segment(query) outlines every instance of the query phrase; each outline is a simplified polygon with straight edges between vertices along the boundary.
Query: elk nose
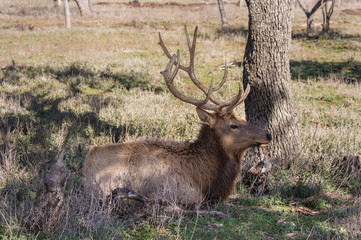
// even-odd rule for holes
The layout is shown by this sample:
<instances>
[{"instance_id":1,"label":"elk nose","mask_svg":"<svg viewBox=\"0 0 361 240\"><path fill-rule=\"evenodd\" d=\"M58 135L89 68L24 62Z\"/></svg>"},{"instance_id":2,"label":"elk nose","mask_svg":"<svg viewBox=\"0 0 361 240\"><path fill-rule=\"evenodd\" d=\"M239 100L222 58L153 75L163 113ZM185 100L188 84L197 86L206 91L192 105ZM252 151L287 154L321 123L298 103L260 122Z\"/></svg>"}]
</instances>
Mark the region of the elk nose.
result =
<instances>
[{"instance_id":1,"label":"elk nose","mask_svg":"<svg viewBox=\"0 0 361 240\"><path fill-rule=\"evenodd\" d=\"M273 140L272 139L272 135L268 133L266 136L269 141Z\"/></svg>"}]
</instances>

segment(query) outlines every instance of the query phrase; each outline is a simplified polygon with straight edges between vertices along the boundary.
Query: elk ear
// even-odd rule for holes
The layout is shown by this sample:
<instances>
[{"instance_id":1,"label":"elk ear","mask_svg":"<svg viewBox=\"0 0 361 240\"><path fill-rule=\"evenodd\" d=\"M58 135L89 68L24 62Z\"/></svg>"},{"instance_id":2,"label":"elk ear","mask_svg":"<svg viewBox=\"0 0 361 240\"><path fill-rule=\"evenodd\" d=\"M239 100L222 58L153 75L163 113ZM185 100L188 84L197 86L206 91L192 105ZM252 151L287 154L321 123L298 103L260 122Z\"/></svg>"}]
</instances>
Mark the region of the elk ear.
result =
<instances>
[{"instance_id":1,"label":"elk ear","mask_svg":"<svg viewBox=\"0 0 361 240\"><path fill-rule=\"evenodd\" d=\"M212 126L216 123L216 117L212 114L202 109L197 107L196 110L199 117L201 121L205 124Z\"/></svg>"}]
</instances>

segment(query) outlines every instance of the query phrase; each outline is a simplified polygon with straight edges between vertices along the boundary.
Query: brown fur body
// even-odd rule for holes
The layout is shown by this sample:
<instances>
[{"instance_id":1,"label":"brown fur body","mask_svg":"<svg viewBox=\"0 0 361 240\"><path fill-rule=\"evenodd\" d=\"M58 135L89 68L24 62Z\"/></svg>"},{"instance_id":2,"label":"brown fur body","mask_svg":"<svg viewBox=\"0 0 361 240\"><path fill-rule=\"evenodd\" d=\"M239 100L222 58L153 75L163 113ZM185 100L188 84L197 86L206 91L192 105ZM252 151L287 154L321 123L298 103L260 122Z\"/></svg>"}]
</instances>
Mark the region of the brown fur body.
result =
<instances>
[{"instance_id":1,"label":"brown fur body","mask_svg":"<svg viewBox=\"0 0 361 240\"><path fill-rule=\"evenodd\" d=\"M110 144L95 148L89 152L84 164L83 173L86 185L101 192L106 195L116 188L129 188L145 196L152 198L159 198L186 204L195 204L207 200L226 200L233 191L236 178L240 170L241 158L248 148L262 142L270 142L266 138L266 132L237 118L233 113L224 117L214 116L215 122L210 126L203 123L198 137L196 141L183 143L157 140L148 140L130 143ZM245 140L249 138L248 131L258 131L262 135L261 139L254 139L242 145ZM235 131L229 127L231 123L241 125L246 129L240 136L235 135Z\"/></svg>"}]
</instances>

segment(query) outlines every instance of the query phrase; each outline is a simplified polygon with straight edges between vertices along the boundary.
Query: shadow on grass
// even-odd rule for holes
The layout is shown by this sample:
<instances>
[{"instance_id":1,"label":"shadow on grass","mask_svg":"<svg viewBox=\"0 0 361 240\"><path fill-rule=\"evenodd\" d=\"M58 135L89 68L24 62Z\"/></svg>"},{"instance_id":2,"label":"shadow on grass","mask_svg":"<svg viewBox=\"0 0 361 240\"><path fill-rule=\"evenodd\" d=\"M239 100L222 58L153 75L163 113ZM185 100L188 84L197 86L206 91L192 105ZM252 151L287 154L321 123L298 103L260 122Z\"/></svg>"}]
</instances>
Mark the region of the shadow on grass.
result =
<instances>
[{"instance_id":1,"label":"shadow on grass","mask_svg":"<svg viewBox=\"0 0 361 240\"><path fill-rule=\"evenodd\" d=\"M311 80L318 80L322 78L326 80L332 77L334 80L348 84L354 84L361 83L361 62L353 60L336 62L322 62L310 60L303 60L299 61L291 60L290 65L291 79L296 80L306 81ZM242 61L234 63L239 67L243 65Z\"/></svg>"},{"instance_id":2,"label":"shadow on grass","mask_svg":"<svg viewBox=\"0 0 361 240\"><path fill-rule=\"evenodd\" d=\"M292 79L297 79L305 81L309 79L316 79L323 78L327 80L328 78L333 77L337 80L349 84L361 83L361 62L352 60L339 62L321 62L310 60L306 60L298 61L290 60L290 67Z\"/></svg>"},{"instance_id":3,"label":"shadow on grass","mask_svg":"<svg viewBox=\"0 0 361 240\"><path fill-rule=\"evenodd\" d=\"M356 41L361 42L361 36L360 34L356 35L348 34L344 34L339 31L335 30L331 30L331 31L327 33L323 33L322 31L318 31L313 33L308 33L304 30L298 31L297 30L292 32L292 39L307 40L352 40Z\"/></svg>"},{"instance_id":4,"label":"shadow on grass","mask_svg":"<svg viewBox=\"0 0 361 240\"><path fill-rule=\"evenodd\" d=\"M339 232L337 224L329 224L325 222L334 220L335 215L340 216L337 211L326 212L316 216L312 216L298 213L294 211L286 204L277 203L277 205L271 203L267 203L267 199L271 199L273 196L250 198L244 197L230 199L225 208L221 206L218 210L225 212L229 212L230 218L226 218L221 221L222 227L218 232L211 231L203 232L201 227L195 230L195 234L211 239L265 239L265 236L274 239L285 239L289 238L300 239L322 239L337 238L344 239L348 237L347 233L343 232ZM345 217L350 218L358 216L359 211L343 208L342 212L346 211ZM204 226L203 220L200 220L199 225Z\"/></svg>"},{"instance_id":5,"label":"shadow on grass","mask_svg":"<svg viewBox=\"0 0 361 240\"><path fill-rule=\"evenodd\" d=\"M228 26L230 27L221 28L217 28L215 33L217 38L224 36L233 36L240 35L246 38L248 35L248 28L244 27L245 26L238 27Z\"/></svg>"},{"instance_id":6,"label":"shadow on grass","mask_svg":"<svg viewBox=\"0 0 361 240\"><path fill-rule=\"evenodd\" d=\"M98 93L114 90L125 91L134 88L148 90L152 88L149 82L140 80L145 78L138 74L113 73L110 69L97 72L83 64L74 63L61 69L56 69L45 66L36 67L28 66L9 66L3 69L0 78L0 83L4 86L22 86L24 91L13 92L9 91L1 91L0 95L4 102L10 102L17 101L21 107L26 108L26 113L9 111L0 116L0 148L5 149L9 144L14 145L21 156L22 161L33 164L46 159L53 159L59 150L55 143L57 134L66 131L64 144L69 145L79 145L79 150L83 156L86 152L83 142L89 142L91 138L102 136L110 136L113 142L118 142L127 135L135 135L138 131L142 131L141 127L133 125L118 125L107 122L99 118L100 109L109 105L109 101ZM56 81L65 85L66 96L58 97L52 97L52 91L36 89L31 90L26 88L35 78L44 77L49 79L49 85L57 86ZM61 110L61 103L75 97L80 99L73 104L81 104L86 103L91 105L91 111L79 113L70 110ZM97 94L92 93L88 95L82 92L84 88L89 89ZM26 81L25 85L22 81ZM71 147L76 149L76 146Z\"/></svg>"},{"instance_id":7,"label":"shadow on grass","mask_svg":"<svg viewBox=\"0 0 361 240\"><path fill-rule=\"evenodd\" d=\"M3 69L3 76L0 80L0 84L5 80L10 83L17 84L22 76L32 79L44 75L50 75L62 83L68 84L70 81L75 79L78 84L82 81L86 81L89 87L98 88L104 88L103 83L108 80L114 83L113 88L117 85L128 90L132 88L140 88L144 90L149 90L153 88L149 81L139 80L142 79L147 79L147 76L132 72L130 73L126 73L112 72L112 70L108 68L102 71L97 71L88 66L84 63L75 62L61 69L57 69L46 66L40 66L36 67L30 66L8 66Z\"/></svg>"}]
</instances>

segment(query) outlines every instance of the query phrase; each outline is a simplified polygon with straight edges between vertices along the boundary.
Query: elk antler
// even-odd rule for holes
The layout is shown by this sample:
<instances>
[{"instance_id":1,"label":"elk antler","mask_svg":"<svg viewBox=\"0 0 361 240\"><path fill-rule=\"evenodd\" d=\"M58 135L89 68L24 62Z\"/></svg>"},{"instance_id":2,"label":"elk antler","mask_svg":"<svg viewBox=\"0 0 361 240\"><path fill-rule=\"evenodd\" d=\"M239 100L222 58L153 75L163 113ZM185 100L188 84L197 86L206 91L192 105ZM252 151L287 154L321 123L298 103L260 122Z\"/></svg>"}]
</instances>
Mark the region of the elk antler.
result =
<instances>
[{"instance_id":1,"label":"elk antler","mask_svg":"<svg viewBox=\"0 0 361 240\"><path fill-rule=\"evenodd\" d=\"M219 112L220 114L224 114L230 111L235 107L244 101L248 94L250 89L248 84L245 91L242 95L242 89L239 83L239 90L237 95L229 100L225 102L219 100L214 97L212 93L219 90L224 84L226 80L227 74L227 66L225 63L225 70L223 78L221 82L217 87L213 88L213 78L209 88L206 88L197 78L194 71L194 61L196 42L196 38L197 34L198 26L195 28L192 45L190 42L186 26L185 27L185 33L190 54L189 66L187 67L180 64L180 59L179 50L177 51L177 55L171 55L165 45L159 32L159 44L162 48L165 54L169 59L169 61L165 70L161 72L169 89L174 96L183 101L189 103L206 110L210 110ZM187 73L194 84L207 95L204 100L199 100L188 97L184 95L177 90L174 85L174 79L177 74L179 69L183 70ZM175 65L175 69L172 74L173 65ZM207 103L209 100L214 104Z\"/></svg>"}]
</instances>

